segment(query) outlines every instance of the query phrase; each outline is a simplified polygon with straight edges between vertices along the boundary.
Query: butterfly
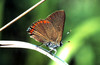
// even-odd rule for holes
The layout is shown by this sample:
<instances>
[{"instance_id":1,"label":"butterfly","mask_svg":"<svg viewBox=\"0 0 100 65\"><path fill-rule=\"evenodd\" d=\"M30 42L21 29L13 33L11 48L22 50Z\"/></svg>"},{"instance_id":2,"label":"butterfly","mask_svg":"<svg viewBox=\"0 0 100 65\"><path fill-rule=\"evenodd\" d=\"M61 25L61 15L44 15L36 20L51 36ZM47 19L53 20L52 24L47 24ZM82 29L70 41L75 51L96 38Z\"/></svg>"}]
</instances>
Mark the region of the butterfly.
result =
<instances>
[{"instance_id":1,"label":"butterfly","mask_svg":"<svg viewBox=\"0 0 100 65\"><path fill-rule=\"evenodd\" d=\"M54 50L56 53L56 48L62 46L62 41L61 43L64 26L65 20L65 14L64 10L60 10L58 11L57 11L48 16L46 19L42 20L40 20L32 24L27 30L27 32L31 35L29 36L37 41L42 43L51 49L52 52Z\"/></svg>"}]
</instances>

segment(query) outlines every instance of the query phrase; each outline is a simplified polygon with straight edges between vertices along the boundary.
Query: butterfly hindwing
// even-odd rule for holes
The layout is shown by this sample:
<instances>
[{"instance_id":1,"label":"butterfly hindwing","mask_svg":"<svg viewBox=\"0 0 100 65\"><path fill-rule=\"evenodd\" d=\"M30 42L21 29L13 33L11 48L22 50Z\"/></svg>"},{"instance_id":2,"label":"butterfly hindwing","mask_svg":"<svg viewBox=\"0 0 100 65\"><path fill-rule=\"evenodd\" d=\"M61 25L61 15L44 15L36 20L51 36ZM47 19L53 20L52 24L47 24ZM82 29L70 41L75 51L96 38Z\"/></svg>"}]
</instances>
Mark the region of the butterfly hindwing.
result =
<instances>
[{"instance_id":1,"label":"butterfly hindwing","mask_svg":"<svg viewBox=\"0 0 100 65\"><path fill-rule=\"evenodd\" d=\"M55 30L51 22L48 21L48 20L41 20L37 22L32 24L32 26L28 29L28 31L31 36L31 38L32 38L42 43L47 43L51 41L53 41L52 39L54 38L56 40L57 37L55 37L55 34L56 34L56 36L58 35L57 35ZM55 33L55 34L54 33Z\"/></svg>"}]
</instances>

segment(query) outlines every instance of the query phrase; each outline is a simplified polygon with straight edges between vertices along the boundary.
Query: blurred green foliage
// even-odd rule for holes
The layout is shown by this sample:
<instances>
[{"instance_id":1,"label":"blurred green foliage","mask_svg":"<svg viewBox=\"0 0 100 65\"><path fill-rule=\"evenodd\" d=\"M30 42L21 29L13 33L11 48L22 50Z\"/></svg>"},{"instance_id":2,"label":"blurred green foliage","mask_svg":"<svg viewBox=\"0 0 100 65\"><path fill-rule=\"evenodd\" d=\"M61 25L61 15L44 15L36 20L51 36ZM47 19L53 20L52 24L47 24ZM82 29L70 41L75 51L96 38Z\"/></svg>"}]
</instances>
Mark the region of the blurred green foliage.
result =
<instances>
[{"instance_id":1,"label":"blurred green foliage","mask_svg":"<svg viewBox=\"0 0 100 65\"><path fill-rule=\"evenodd\" d=\"M26 31L27 29L32 23L41 19L44 19L53 12L57 10L65 10L66 15L66 19L64 29L62 43L63 41L64 45L58 49L58 51L57 55L59 56L63 51L63 50L67 49L69 50L68 54L64 56L66 61L71 65L100 65L100 48L99 50L100 44L100 0L46 0L46 1L37 7L32 11L23 17L15 23L10 26L1 32L0 33L0 40L15 40L29 42L38 45L42 44L30 38ZM41 54L36 51L29 50L23 49L8 49L0 48L0 65L57 65L47 57ZM16 17L30 7L35 4L41 0L0 0L0 27L1 27ZM72 30L71 31L69 35L66 33L70 30ZM67 43L67 41L70 41L70 43Z\"/></svg>"}]
</instances>

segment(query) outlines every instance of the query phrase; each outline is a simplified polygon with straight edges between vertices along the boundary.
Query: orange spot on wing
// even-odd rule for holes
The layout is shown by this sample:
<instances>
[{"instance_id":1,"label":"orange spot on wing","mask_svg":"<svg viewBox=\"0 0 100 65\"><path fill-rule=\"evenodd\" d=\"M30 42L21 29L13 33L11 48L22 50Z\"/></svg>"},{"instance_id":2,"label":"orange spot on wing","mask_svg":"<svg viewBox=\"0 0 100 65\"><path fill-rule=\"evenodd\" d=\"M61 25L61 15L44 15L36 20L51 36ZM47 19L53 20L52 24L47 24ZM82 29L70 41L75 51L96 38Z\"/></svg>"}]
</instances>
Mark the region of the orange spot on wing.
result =
<instances>
[{"instance_id":1,"label":"orange spot on wing","mask_svg":"<svg viewBox=\"0 0 100 65\"><path fill-rule=\"evenodd\" d=\"M32 28L36 27L34 26L36 25L32 26Z\"/></svg>"},{"instance_id":2,"label":"orange spot on wing","mask_svg":"<svg viewBox=\"0 0 100 65\"><path fill-rule=\"evenodd\" d=\"M34 24L37 25L37 23Z\"/></svg>"},{"instance_id":3,"label":"orange spot on wing","mask_svg":"<svg viewBox=\"0 0 100 65\"><path fill-rule=\"evenodd\" d=\"M40 23L43 23L43 21L40 21Z\"/></svg>"},{"instance_id":4,"label":"orange spot on wing","mask_svg":"<svg viewBox=\"0 0 100 65\"><path fill-rule=\"evenodd\" d=\"M32 33L34 30L35 29L31 29L30 31L31 35Z\"/></svg>"},{"instance_id":5,"label":"orange spot on wing","mask_svg":"<svg viewBox=\"0 0 100 65\"><path fill-rule=\"evenodd\" d=\"M48 20L47 23L50 23Z\"/></svg>"},{"instance_id":6,"label":"orange spot on wing","mask_svg":"<svg viewBox=\"0 0 100 65\"><path fill-rule=\"evenodd\" d=\"M45 19L44 22L45 23L46 23Z\"/></svg>"}]
</instances>

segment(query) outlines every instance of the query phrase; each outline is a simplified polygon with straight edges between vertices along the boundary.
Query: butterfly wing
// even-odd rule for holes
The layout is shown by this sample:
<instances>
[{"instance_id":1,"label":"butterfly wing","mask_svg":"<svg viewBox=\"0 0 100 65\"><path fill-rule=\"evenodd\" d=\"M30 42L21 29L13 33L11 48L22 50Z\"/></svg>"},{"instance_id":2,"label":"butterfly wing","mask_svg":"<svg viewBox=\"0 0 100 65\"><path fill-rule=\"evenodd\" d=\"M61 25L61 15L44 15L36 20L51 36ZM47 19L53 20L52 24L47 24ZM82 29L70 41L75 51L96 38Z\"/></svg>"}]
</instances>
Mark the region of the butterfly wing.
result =
<instances>
[{"instance_id":1,"label":"butterfly wing","mask_svg":"<svg viewBox=\"0 0 100 65\"><path fill-rule=\"evenodd\" d=\"M59 45L60 45L60 42L62 38L62 35L64 26L65 18L65 14L63 10L60 11L57 11L49 16L49 17L44 20L36 21L38 22L31 24L33 25L29 27L27 31L28 31L32 38L42 43L46 43L45 44L49 42L56 44L54 45L50 46L54 48L54 46Z\"/></svg>"},{"instance_id":2,"label":"butterfly wing","mask_svg":"<svg viewBox=\"0 0 100 65\"><path fill-rule=\"evenodd\" d=\"M57 11L52 14L45 19L49 21L50 21L55 29L57 34L57 37L55 41L58 43L60 43L61 39L62 39L62 35L64 27L65 19L65 12L62 10L58 11ZM54 32L54 34L55 34L55 33Z\"/></svg>"},{"instance_id":3,"label":"butterfly wing","mask_svg":"<svg viewBox=\"0 0 100 65\"><path fill-rule=\"evenodd\" d=\"M28 31L31 36L31 38L32 38L42 43L47 43L54 40L51 39L56 38L54 39L55 41L57 37L54 36L56 35L57 36L56 32L52 24L52 23L47 20L41 20L37 22L32 24L28 29L27 31ZM54 33L55 33L55 34L54 35Z\"/></svg>"}]
</instances>

